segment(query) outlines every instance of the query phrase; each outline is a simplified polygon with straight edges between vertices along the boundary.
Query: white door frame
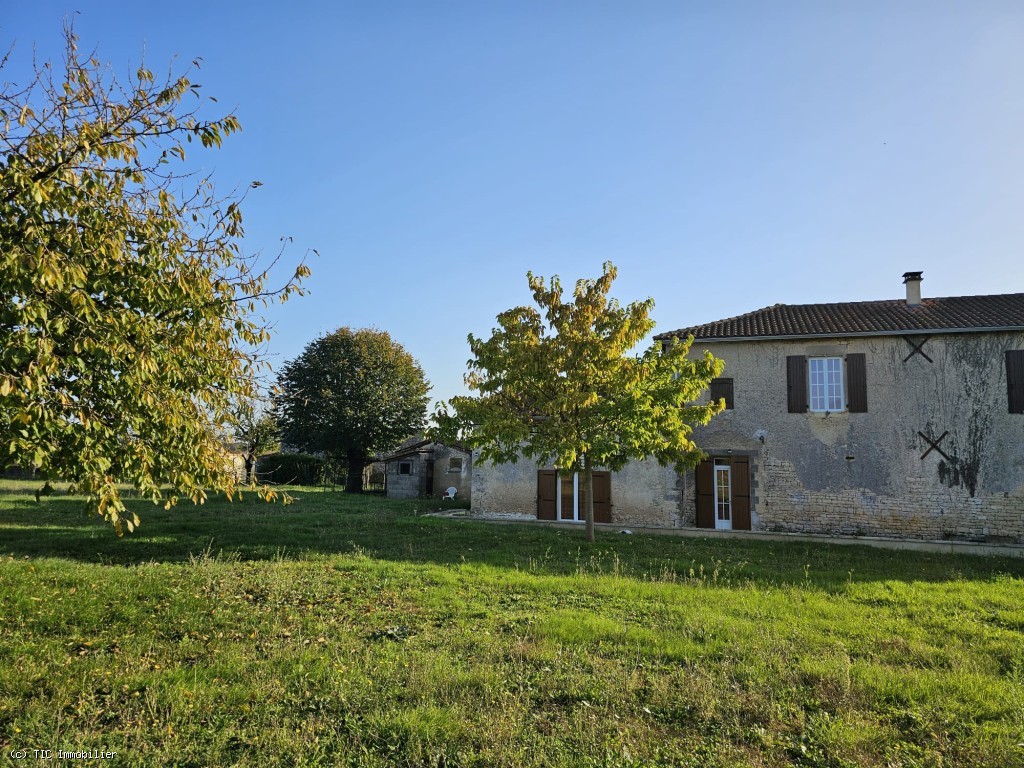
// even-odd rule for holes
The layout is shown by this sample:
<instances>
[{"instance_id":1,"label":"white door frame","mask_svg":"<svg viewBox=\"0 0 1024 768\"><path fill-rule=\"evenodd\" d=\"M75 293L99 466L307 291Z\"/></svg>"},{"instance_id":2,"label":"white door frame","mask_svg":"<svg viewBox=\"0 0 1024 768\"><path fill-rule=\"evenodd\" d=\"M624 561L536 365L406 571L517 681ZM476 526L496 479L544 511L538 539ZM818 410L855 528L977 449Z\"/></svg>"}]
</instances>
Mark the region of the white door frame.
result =
<instances>
[{"instance_id":1,"label":"white door frame","mask_svg":"<svg viewBox=\"0 0 1024 768\"><path fill-rule=\"evenodd\" d=\"M713 476L715 528L721 530L732 530L732 505L731 482L731 466L728 464L720 464L716 462L713 465ZM719 471L725 470L727 482L724 486L728 495L726 499L720 500L719 496ZM721 519L719 508L720 501L724 502L726 506L727 519Z\"/></svg>"},{"instance_id":2,"label":"white door frame","mask_svg":"<svg viewBox=\"0 0 1024 768\"><path fill-rule=\"evenodd\" d=\"M573 516L570 518L562 518L562 481L563 475L556 471L556 520L568 522L584 522L579 505L579 472L573 473Z\"/></svg>"}]
</instances>

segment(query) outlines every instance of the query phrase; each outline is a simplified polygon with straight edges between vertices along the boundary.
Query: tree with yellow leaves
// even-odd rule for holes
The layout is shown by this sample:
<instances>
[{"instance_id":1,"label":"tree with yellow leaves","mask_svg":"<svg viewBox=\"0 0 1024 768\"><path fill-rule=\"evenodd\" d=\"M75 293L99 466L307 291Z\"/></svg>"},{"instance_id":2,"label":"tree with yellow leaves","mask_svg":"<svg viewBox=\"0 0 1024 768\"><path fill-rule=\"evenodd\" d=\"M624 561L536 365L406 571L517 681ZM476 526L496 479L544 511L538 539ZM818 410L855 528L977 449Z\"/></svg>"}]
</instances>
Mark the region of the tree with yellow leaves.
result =
<instances>
[{"instance_id":1,"label":"tree with yellow leaves","mask_svg":"<svg viewBox=\"0 0 1024 768\"><path fill-rule=\"evenodd\" d=\"M596 280L582 279L576 283L572 301L566 301L558 276L546 279L527 273L536 307L516 307L497 315L498 326L488 340L468 336L472 355L465 383L479 396L459 396L440 406L435 414L439 439L458 439L479 450L482 459L499 463L516 462L521 455L542 463L553 463L561 472L582 472L581 505L585 512L587 539L594 541L593 472L597 468L620 469L630 460L652 456L664 465L674 464L679 472L696 465L704 455L691 438L694 425L704 425L725 407L721 401L698 405L694 403L725 364L708 352L696 359L688 358L692 337L663 347L656 342L640 354L629 354L653 329L652 298L623 307L607 297L617 273L612 263L604 263L602 276Z\"/></svg>"},{"instance_id":2,"label":"tree with yellow leaves","mask_svg":"<svg viewBox=\"0 0 1024 768\"><path fill-rule=\"evenodd\" d=\"M209 489L233 493L234 481L226 466L221 438L230 432L234 406L257 395L255 376L261 363L254 351L268 336L256 310L272 298L285 299L309 271L302 263L280 291L267 291L267 272L240 250L242 219L237 199L218 198L210 181L181 171L188 144L216 147L240 126L234 115L203 120L197 86L186 73L160 82L143 66L121 83L94 57L80 54L74 32L67 27L63 65L42 64L24 86L6 83L0 92L0 406L0 461L68 480L118 531L135 527L138 517L125 511L117 485L128 482L145 496L170 506L182 495L200 503Z\"/></svg>"}]
</instances>

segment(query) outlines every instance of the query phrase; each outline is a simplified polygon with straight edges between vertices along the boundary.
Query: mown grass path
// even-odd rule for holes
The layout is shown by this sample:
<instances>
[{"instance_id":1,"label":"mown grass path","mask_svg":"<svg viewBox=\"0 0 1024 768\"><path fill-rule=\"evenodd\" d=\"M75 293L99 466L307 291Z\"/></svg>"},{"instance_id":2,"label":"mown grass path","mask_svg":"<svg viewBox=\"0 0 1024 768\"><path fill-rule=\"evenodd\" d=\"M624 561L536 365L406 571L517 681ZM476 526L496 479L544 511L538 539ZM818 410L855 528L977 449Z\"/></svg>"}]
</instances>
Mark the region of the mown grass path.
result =
<instances>
[{"instance_id":1,"label":"mown grass path","mask_svg":"<svg viewBox=\"0 0 1024 768\"><path fill-rule=\"evenodd\" d=\"M305 490L290 507L219 502L170 511L140 504L141 530L118 541L103 523L82 517L78 501L61 496L35 503L31 485L7 482L0 493L0 738L4 758L17 749L109 750L119 753L108 765L167 766L369 765L454 766L1024 766L1024 561L801 544L603 535L591 546L577 530L500 526L416 516L417 504Z\"/></svg>"}]
</instances>

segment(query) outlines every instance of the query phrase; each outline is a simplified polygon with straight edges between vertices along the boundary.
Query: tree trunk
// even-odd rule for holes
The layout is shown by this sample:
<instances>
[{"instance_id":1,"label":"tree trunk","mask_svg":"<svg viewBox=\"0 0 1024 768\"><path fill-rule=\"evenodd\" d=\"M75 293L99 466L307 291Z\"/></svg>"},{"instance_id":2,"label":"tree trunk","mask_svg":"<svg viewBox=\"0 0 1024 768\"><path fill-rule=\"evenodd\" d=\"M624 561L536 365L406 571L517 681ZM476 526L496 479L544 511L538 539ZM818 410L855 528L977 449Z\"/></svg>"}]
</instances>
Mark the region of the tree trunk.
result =
<instances>
[{"instance_id":1,"label":"tree trunk","mask_svg":"<svg viewBox=\"0 0 1024 768\"><path fill-rule=\"evenodd\" d=\"M363 468L365 467L366 461L362 455L348 455L346 484L345 489L346 493L363 493Z\"/></svg>"},{"instance_id":2,"label":"tree trunk","mask_svg":"<svg viewBox=\"0 0 1024 768\"><path fill-rule=\"evenodd\" d=\"M252 484L253 480L253 470L255 462L255 458L252 453L244 455L245 484Z\"/></svg>"},{"instance_id":3,"label":"tree trunk","mask_svg":"<svg viewBox=\"0 0 1024 768\"><path fill-rule=\"evenodd\" d=\"M584 471L583 476L583 480L580 490L581 501L583 505L585 517L586 535L588 541L595 542L595 533L593 499L593 469L588 456L585 453L582 458Z\"/></svg>"}]
</instances>

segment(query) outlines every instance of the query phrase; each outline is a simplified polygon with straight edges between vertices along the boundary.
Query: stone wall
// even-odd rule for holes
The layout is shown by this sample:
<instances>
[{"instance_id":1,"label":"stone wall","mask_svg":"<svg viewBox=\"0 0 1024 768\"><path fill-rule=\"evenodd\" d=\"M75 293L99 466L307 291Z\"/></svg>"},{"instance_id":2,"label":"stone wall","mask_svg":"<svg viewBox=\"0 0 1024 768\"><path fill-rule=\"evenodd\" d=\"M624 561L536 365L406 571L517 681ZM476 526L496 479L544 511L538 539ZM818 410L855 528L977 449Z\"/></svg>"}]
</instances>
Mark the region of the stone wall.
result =
<instances>
[{"instance_id":1,"label":"stone wall","mask_svg":"<svg viewBox=\"0 0 1024 768\"><path fill-rule=\"evenodd\" d=\"M1007 333L934 335L922 348L932 362L920 355L900 336L824 340L696 343L693 355L707 348L727 362L724 376L734 378L734 407L695 432L695 440L709 453L725 456L732 450L752 456L752 519L754 530L880 535L930 539L961 539L1024 543L1024 415L1008 413L1004 351L1024 348L1024 335ZM786 356L842 356L856 351L866 355L868 412L787 413ZM683 479L681 524L692 525L694 504L692 473ZM938 453L921 435L937 439L945 433Z\"/></svg>"},{"instance_id":2,"label":"stone wall","mask_svg":"<svg viewBox=\"0 0 1024 768\"><path fill-rule=\"evenodd\" d=\"M620 525L671 527L679 527L682 496L682 479L670 468L661 467L653 459L630 463L623 470L611 473L611 516L613 524ZM478 460L474 461L472 513L487 515L514 513L535 516L537 511L537 472L540 466L523 458L516 463L496 465Z\"/></svg>"},{"instance_id":3,"label":"stone wall","mask_svg":"<svg viewBox=\"0 0 1024 768\"><path fill-rule=\"evenodd\" d=\"M474 451L472 475L472 497L471 512L484 514L505 513L536 514L537 486L537 465L525 459L520 459L517 463L501 464L494 464L480 460L478 452Z\"/></svg>"},{"instance_id":4,"label":"stone wall","mask_svg":"<svg viewBox=\"0 0 1024 768\"><path fill-rule=\"evenodd\" d=\"M385 464L386 470L386 485L388 498L404 499L417 498L424 495L426 486L426 465L425 454L417 454L400 460L389 461ZM400 464L406 462L411 464L411 474L407 475L399 474Z\"/></svg>"},{"instance_id":5,"label":"stone wall","mask_svg":"<svg viewBox=\"0 0 1024 768\"><path fill-rule=\"evenodd\" d=\"M681 523L682 482L674 469L660 466L655 460L648 460L629 462L621 471L611 473L612 522L618 525L678 527Z\"/></svg>"},{"instance_id":6,"label":"stone wall","mask_svg":"<svg viewBox=\"0 0 1024 768\"><path fill-rule=\"evenodd\" d=\"M456 499L471 499L472 495L473 460L470 453L454 447L436 444L433 451L434 467L434 496L442 496L448 487L456 487ZM451 470L453 458L461 460L461 469Z\"/></svg>"},{"instance_id":7,"label":"stone wall","mask_svg":"<svg viewBox=\"0 0 1024 768\"><path fill-rule=\"evenodd\" d=\"M992 494L971 497L967 490L960 488L945 488L924 477L907 477L904 496L880 495L866 489L838 489L832 492L808 491L801 486L796 470L790 462L772 460L766 470L773 483L772 493L764 504L761 531L828 532L837 534L898 536L908 538L982 541L1008 543L1024 543L1024 501L1020 495Z\"/></svg>"}]
</instances>

